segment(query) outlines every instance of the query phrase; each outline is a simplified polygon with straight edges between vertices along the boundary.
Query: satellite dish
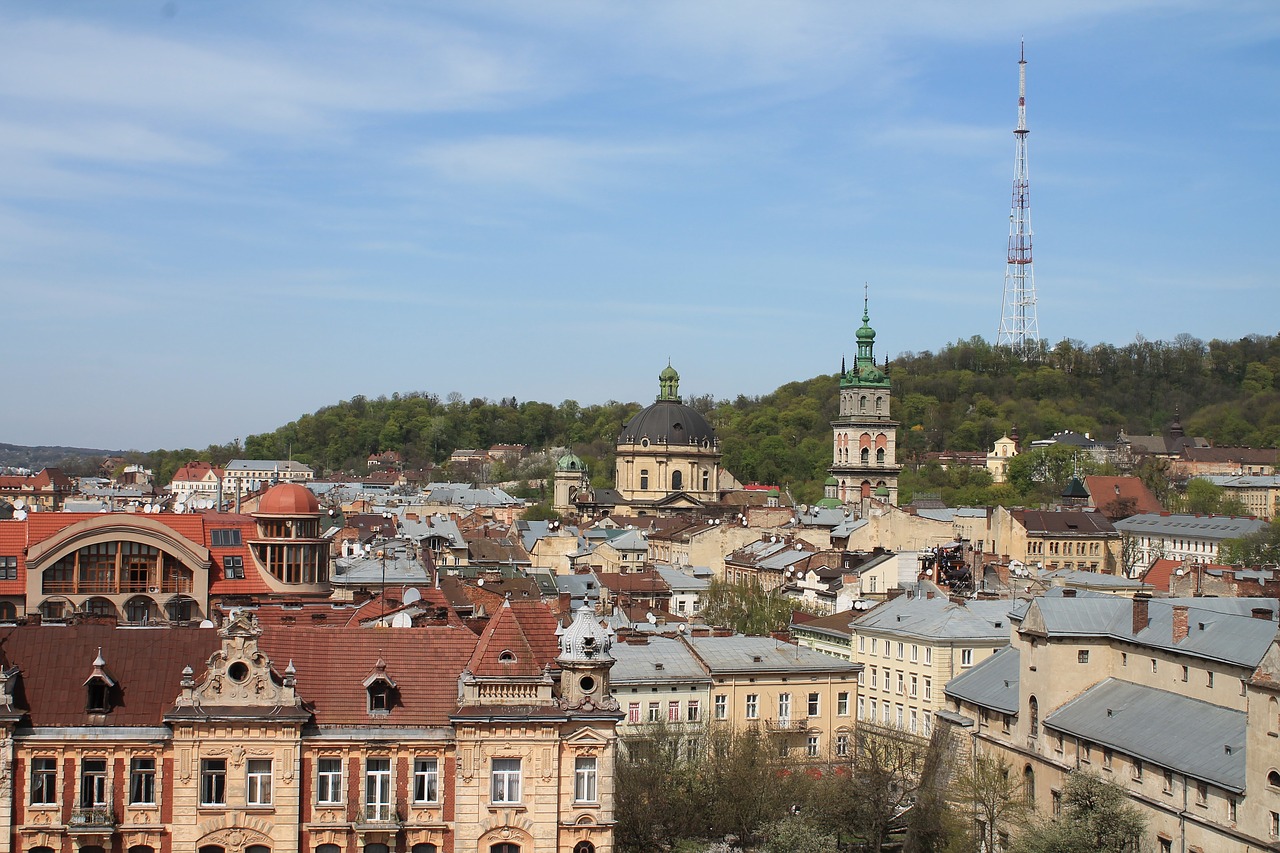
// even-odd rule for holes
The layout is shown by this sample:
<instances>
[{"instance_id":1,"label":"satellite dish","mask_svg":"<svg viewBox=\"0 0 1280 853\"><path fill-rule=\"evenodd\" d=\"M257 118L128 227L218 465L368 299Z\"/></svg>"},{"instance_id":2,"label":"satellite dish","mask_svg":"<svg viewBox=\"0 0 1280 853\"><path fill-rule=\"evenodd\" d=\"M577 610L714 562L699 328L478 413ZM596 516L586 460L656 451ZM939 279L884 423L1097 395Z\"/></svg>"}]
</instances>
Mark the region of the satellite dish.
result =
<instances>
[{"instance_id":1,"label":"satellite dish","mask_svg":"<svg viewBox=\"0 0 1280 853\"><path fill-rule=\"evenodd\" d=\"M412 619L408 613L402 611L394 614L391 621L391 627L396 628L407 628L412 627Z\"/></svg>"},{"instance_id":2,"label":"satellite dish","mask_svg":"<svg viewBox=\"0 0 1280 853\"><path fill-rule=\"evenodd\" d=\"M26 503L24 499L18 497L13 503L14 509L19 510L26 508Z\"/></svg>"},{"instance_id":3,"label":"satellite dish","mask_svg":"<svg viewBox=\"0 0 1280 853\"><path fill-rule=\"evenodd\" d=\"M1179 568L1175 573L1176 576L1181 577L1185 574L1185 569Z\"/></svg>"},{"instance_id":4,"label":"satellite dish","mask_svg":"<svg viewBox=\"0 0 1280 853\"><path fill-rule=\"evenodd\" d=\"M685 634L688 630L688 626L684 623L677 624L677 632L681 634Z\"/></svg>"},{"instance_id":5,"label":"satellite dish","mask_svg":"<svg viewBox=\"0 0 1280 853\"><path fill-rule=\"evenodd\" d=\"M421 600L421 594L419 590L415 588L409 588L405 593L403 597L403 604L408 605Z\"/></svg>"},{"instance_id":6,"label":"satellite dish","mask_svg":"<svg viewBox=\"0 0 1280 853\"><path fill-rule=\"evenodd\" d=\"M797 543L793 546L795 551L803 551L803 547L801 543Z\"/></svg>"},{"instance_id":7,"label":"satellite dish","mask_svg":"<svg viewBox=\"0 0 1280 853\"><path fill-rule=\"evenodd\" d=\"M646 613L646 621L652 625L656 625L658 620L656 615L652 611Z\"/></svg>"},{"instance_id":8,"label":"satellite dish","mask_svg":"<svg viewBox=\"0 0 1280 853\"><path fill-rule=\"evenodd\" d=\"M809 506L806 504L801 504L799 508L800 515L804 515L809 513Z\"/></svg>"},{"instance_id":9,"label":"satellite dish","mask_svg":"<svg viewBox=\"0 0 1280 853\"><path fill-rule=\"evenodd\" d=\"M155 511L155 505L148 503L143 508L144 514L153 514Z\"/></svg>"},{"instance_id":10,"label":"satellite dish","mask_svg":"<svg viewBox=\"0 0 1280 853\"><path fill-rule=\"evenodd\" d=\"M186 505L183 502L179 502L174 505L173 511L177 514L181 514L185 513L187 509Z\"/></svg>"},{"instance_id":11,"label":"satellite dish","mask_svg":"<svg viewBox=\"0 0 1280 853\"><path fill-rule=\"evenodd\" d=\"M215 624L211 621L206 619L201 621L199 625L200 628L214 628Z\"/></svg>"},{"instance_id":12,"label":"satellite dish","mask_svg":"<svg viewBox=\"0 0 1280 853\"><path fill-rule=\"evenodd\" d=\"M477 586L483 587L485 585L485 581L483 578L479 578L477 582Z\"/></svg>"},{"instance_id":13,"label":"satellite dish","mask_svg":"<svg viewBox=\"0 0 1280 853\"><path fill-rule=\"evenodd\" d=\"M26 519L28 515L27 510L23 509L19 509L14 512L13 516L14 520L22 521Z\"/></svg>"}]
</instances>

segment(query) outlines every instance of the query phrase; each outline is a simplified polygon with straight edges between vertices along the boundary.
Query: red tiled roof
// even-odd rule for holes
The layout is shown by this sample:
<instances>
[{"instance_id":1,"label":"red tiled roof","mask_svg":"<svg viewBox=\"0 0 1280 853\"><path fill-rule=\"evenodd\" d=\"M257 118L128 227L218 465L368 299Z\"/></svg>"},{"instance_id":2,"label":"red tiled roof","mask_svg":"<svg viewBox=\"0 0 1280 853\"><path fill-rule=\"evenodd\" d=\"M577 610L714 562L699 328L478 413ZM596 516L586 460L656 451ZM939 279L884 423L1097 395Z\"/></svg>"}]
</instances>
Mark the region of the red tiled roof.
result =
<instances>
[{"instance_id":1,"label":"red tiled roof","mask_svg":"<svg viewBox=\"0 0 1280 853\"><path fill-rule=\"evenodd\" d=\"M1089 475L1084 478L1085 485L1095 507L1112 517L1112 513L1107 512L1108 504L1133 501L1131 513L1160 513L1163 509L1158 500L1138 477Z\"/></svg>"},{"instance_id":2,"label":"red tiled roof","mask_svg":"<svg viewBox=\"0 0 1280 853\"><path fill-rule=\"evenodd\" d=\"M508 675L519 676L535 676L541 673L545 665L553 662L559 653L556 631L559 623L549 609L540 603L528 602L507 602L492 615L466 668L475 675L485 677ZM515 662L501 662L498 657L505 651L513 652Z\"/></svg>"},{"instance_id":3,"label":"red tiled roof","mask_svg":"<svg viewBox=\"0 0 1280 853\"><path fill-rule=\"evenodd\" d=\"M264 630L258 646L270 657L277 672L283 672L291 660L297 673L297 690L320 725L378 726L444 726L457 706L457 680L476 647L476 636L464 627L431 627L415 628L355 628L337 631L326 628L299 627ZM395 684L397 697L388 715L370 716L364 681L380 658L386 663L386 673Z\"/></svg>"},{"instance_id":4,"label":"red tiled roof","mask_svg":"<svg viewBox=\"0 0 1280 853\"><path fill-rule=\"evenodd\" d=\"M1183 565L1181 560L1165 559L1156 559L1143 575L1141 579L1143 583L1148 584L1155 589L1169 592L1172 574Z\"/></svg>"},{"instance_id":5,"label":"red tiled roof","mask_svg":"<svg viewBox=\"0 0 1280 853\"><path fill-rule=\"evenodd\" d=\"M22 670L15 703L28 709L33 726L79 726L88 725L129 726L160 725L179 694L182 669L190 665L199 677L213 651L221 646L216 630L193 628L167 628L141 629L85 624L65 626L43 625L0 629L0 650L10 663ZM86 714L86 684L99 648L117 687L111 691L113 709L106 716Z\"/></svg>"}]
</instances>

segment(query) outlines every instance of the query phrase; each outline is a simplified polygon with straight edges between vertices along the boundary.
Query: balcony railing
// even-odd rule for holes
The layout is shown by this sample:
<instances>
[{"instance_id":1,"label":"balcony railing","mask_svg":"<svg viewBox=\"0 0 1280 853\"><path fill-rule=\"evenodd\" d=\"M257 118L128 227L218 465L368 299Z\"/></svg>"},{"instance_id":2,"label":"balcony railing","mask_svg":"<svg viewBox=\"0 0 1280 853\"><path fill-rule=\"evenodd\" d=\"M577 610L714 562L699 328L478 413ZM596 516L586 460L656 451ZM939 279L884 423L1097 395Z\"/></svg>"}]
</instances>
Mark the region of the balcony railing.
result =
<instances>
[{"instance_id":1,"label":"balcony railing","mask_svg":"<svg viewBox=\"0 0 1280 853\"><path fill-rule=\"evenodd\" d=\"M106 830L112 830L116 824L116 819L111 806L100 806L75 807L72 811L68 826L73 829Z\"/></svg>"},{"instance_id":2,"label":"balcony railing","mask_svg":"<svg viewBox=\"0 0 1280 853\"><path fill-rule=\"evenodd\" d=\"M809 724L808 717L803 715L798 717L784 717L765 719L767 729L782 731L791 730L801 730L809 728Z\"/></svg>"},{"instance_id":3,"label":"balcony railing","mask_svg":"<svg viewBox=\"0 0 1280 853\"><path fill-rule=\"evenodd\" d=\"M390 824L397 823L399 819L393 804L389 802L365 802L362 806L361 815L363 824Z\"/></svg>"}]
</instances>

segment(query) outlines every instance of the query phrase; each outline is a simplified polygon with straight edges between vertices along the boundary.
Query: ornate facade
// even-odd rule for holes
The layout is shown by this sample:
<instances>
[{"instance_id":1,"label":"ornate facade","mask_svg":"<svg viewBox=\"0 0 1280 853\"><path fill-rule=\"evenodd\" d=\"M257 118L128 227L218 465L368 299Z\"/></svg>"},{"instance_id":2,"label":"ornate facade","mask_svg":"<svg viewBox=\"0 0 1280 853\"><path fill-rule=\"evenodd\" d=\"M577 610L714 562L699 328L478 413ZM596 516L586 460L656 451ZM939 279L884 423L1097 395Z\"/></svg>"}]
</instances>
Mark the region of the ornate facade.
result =
<instances>
[{"instance_id":1,"label":"ornate facade","mask_svg":"<svg viewBox=\"0 0 1280 853\"><path fill-rule=\"evenodd\" d=\"M869 325L869 313L864 299L863 325L857 330L857 354L853 368L842 371L839 384L839 417L833 421L833 462L829 470L835 482L827 481L825 498L847 503L874 497L893 505L897 504L899 466L896 461L896 423L891 418L891 382L886 372L876 365L874 355L875 332Z\"/></svg>"},{"instance_id":2,"label":"ornate facade","mask_svg":"<svg viewBox=\"0 0 1280 853\"><path fill-rule=\"evenodd\" d=\"M168 853L347 853L461 853L607 853L612 850L614 731L620 716L610 693L610 638L586 612L556 640L557 622L541 604L507 604L479 636L458 625L380 630L274 626L264 629L246 612L219 629L28 625L0 630L0 852Z\"/></svg>"}]
</instances>

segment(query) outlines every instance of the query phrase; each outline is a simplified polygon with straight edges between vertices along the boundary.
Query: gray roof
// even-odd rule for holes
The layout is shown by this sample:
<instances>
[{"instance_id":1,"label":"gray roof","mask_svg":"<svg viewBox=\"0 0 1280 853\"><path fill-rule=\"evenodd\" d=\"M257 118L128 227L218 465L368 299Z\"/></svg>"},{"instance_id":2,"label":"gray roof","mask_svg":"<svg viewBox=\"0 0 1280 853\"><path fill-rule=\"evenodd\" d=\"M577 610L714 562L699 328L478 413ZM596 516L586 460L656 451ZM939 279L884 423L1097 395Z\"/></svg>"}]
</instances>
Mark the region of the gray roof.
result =
<instances>
[{"instance_id":1,"label":"gray roof","mask_svg":"<svg viewBox=\"0 0 1280 853\"><path fill-rule=\"evenodd\" d=\"M1019 708L1020 654L1019 649L1009 646L999 650L976 665L952 679L945 687L945 693L949 696L1009 714L1016 714Z\"/></svg>"},{"instance_id":2,"label":"gray roof","mask_svg":"<svg viewBox=\"0 0 1280 853\"><path fill-rule=\"evenodd\" d=\"M644 535L638 530L627 530L618 535L610 538L607 543L616 550L643 551L648 551L648 542Z\"/></svg>"},{"instance_id":3,"label":"gray roof","mask_svg":"<svg viewBox=\"0 0 1280 853\"><path fill-rule=\"evenodd\" d=\"M489 506L507 506L523 504L521 500L510 495L500 488L494 487L479 489L462 486L448 486L432 489L428 498L431 502L454 506L470 507Z\"/></svg>"},{"instance_id":4,"label":"gray roof","mask_svg":"<svg viewBox=\"0 0 1280 853\"><path fill-rule=\"evenodd\" d=\"M402 534L405 538L416 542L420 542L426 539L438 537L448 540L451 546L460 548L466 545L464 538L456 523L450 518L440 515L435 515L418 521L407 520L402 522Z\"/></svg>"},{"instance_id":5,"label":"gray roof","mask_svg":"<svg viewBox=\"0 0 1280 853\"><path fill-rule=\"evenodd\" d=\"M1015 604L1007 600L967 600L962 604L954 603L933 584L924 582L909 592L887 601L852 622L854 633L866 632L934 641L970 640L988 643L1008 642L1011 630L1010 611ZM933 592L933 598L927 597L926 592Z\"/></svg>"},{"instance_id":6,"label":"gray roof","mask_svg":"<svg viewBox=\"0 0 1280 853\"><path fill-rule=\"evenodd\" d=\"M610 680L614 686L663 682L696 680L710 683L710 676L691 650L679 640L665 637L649 637L647 645L636 645L623 642L614 643L611 652L616 662L610 673Z\"/></svg>"},{"instance_id":7,"label":"gray roof","mask_svg":"<svg viewBox=\"0 0 1280 853\"><path fill-rule=\"evenodd\" d=\"M1045 580L1062 580L1065 585L1084 588L1095 587L1105 589L1135 589L1150 588L1148 585L1137 579L1132 579L1119 575L1113 575L1074 569L1067 569L1063 568L1040 572L1039 577Z\"/></svg>"},{"instance_id":8,"label":"gray roof","mask_svg":"<svg viewBox=\"0 0 1280 853\"><path fill-rule=\"evenodd\" d=\"M957 512L954 508L917 508L915 512L917 516L935 521L948 522L953 522Z\"/></svg>"},{"instance_id":9,"label":"gray roof","mask_svg":"<svg viewBox=\"0 0 1280 853\"><path fill-rule=\"evenodd\" d=\"M378 546L386 554L385 558L361 555L335 558L331 582L336 585L345 586L374 585L411 583L424 584L429 583L430 579L425 567L421 562L408 556L406 543L398 540L389 540Z\"/></svg>"},{"instance_id":10,"label":"gray roof","mask_svg":"<svg viewBox=\"0 0 1280 853\"><path fill-rule=\"evenodd\" d=\"M311 468L298 462L290 460L253 460L238 459L229 461L224 470L229 475L239 472L246 472L269 471L279 473L314 473Z\"/></svg>"},{"instance_id":11,"label":"gray roof","mask_svg":"<svg viewBox=\"0 0 1280 853\"><path fill-rule=\"evenodd\" d=\"M1214 484L1228 488L1275 488L1280 487L1280 475L1198 475L1199 479L1204 479Z\"/></svg>"},{"instance_id":12,"label":"gray roof","mask_svg":"<svg viewBox=\"0 0 1280 853\"><path fill-rule=\"evenodd\" d=\"M770 637L751 637L735 635L731 637L691 637L687 641L712 674L723 673L779 672L855 672L861 666L807 648L776 640Z\"/></svg>"},{"instance_id":13,"label":"gray roof","mask_svg":"<svg viewBox=\"0 0 1280 853\"><path fill-rule=\"evenodd\" d=\"M675 593L686 592L703 592L709 587L710 581L704 578L698 578L675 567L663 564L655 564L654 569L671 590Z\"/></svg>"},{"instance_id":14,"label":"gray roof","mask_svg":"<svg viewBox=\"0 0 1280 853\"><path fill-rule=\"evenodd\" d=\"M832 529L830 535L834 538L846 538L859 529L869 524L869 520L862 518L846 518L839 524Z\"/></svg>"},{"instance_id":15,"label":"gray roof","mask_svg":"<svg viewBox=\"0 0 1280 853\"><path fill-rule=\"evenodd\" d=\"M1245 785L1245 748L1246 714L1179 694L1110 678L1091 688L1044 718L1045 726L1101 745L1236 792L1243 792Z\"/></svg>"},{"instance_id":16,"label":"gray roof","mask_svg":"<svg viewBox=\"0 0 1280 853\"><path fill-rule=\"evenodd\" d=\"M1176 598L1147 600L1148 625L1136 634L1133 630L1133 600L1124 597L1095 595L1084 597L1041 596L1035 599L1032 606L1038 608L1050 636L1105 636L1137 644L1253 669L1257 666L1275 638L1277 631L1276 613L1280 608L1280 601L1268 598ZM1173 606L1188 607L1188 636L1177 643L1173 642ZM1269 608L1273 615L1268 619L1255 618L1251 612L1256 608Z\"/></svg>"},{"instance_id":17,"label":"gray roof","mask_svg":"<svg viewBox=\"0 0 1280 853\"><path fill-rule=\"evenodd\" d=\"M1123 533L1152 536L1173 537L1220 541L1225 539L1238 538L1270 526L1268 522L1253 518L1206 515L1147 513L1133 516L1114 522L1115 528Z\"/></svg>"},{"instance_id":18,"label":"gray roof","mask_svg":"<svg viewBox=\"0 0 1280 853\"><path fill-rule=\"evenodd\" d=\"M842 507L825 507L814 505L809 507L806 512L797 515L798 522L804 526L817 527L835 528L847 522L846 510Z\"/></svg>"}]
</instances>

